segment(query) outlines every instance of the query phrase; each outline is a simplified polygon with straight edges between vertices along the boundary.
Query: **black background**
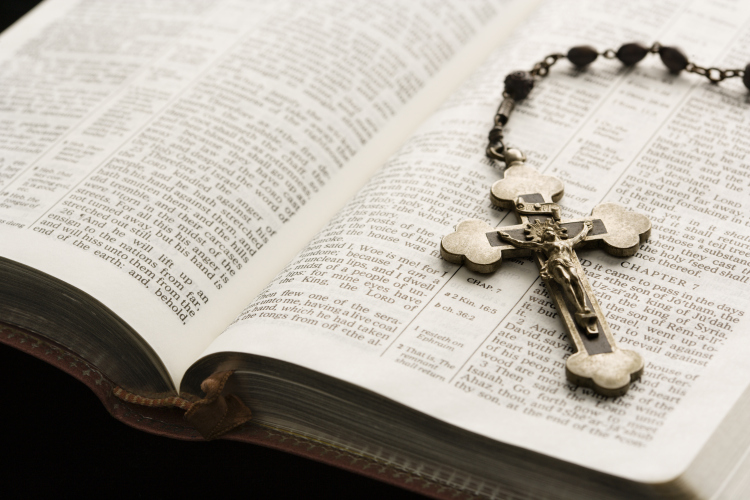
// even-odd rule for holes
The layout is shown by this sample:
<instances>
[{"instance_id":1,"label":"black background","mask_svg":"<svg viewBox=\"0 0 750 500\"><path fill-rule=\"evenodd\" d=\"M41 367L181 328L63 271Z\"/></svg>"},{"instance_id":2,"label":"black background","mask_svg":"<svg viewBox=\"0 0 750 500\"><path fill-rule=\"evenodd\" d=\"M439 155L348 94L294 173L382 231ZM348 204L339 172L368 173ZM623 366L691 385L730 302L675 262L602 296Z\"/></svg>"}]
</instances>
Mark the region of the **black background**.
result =
<instances>
[{"instance_id":1,"label":"black background","mask_svg":"<svg viewBox=\"0 0 750 500\"><path fill-rule=\"evenodd\" d=\"M292 455L257 446L225 441L205 442L185 442L156 436L135 430L111 417L93 393L72 377L24 353L0 344L0 399L0 456L5 464L0 464L0 494L2 498L53 496L87 498L95 496L106 498L191 498L197 495L208 495L212 498L246 497L251 498L359 498L418 499L423 497L374 480ZM36 4L33 0L0 0L0 29L4 29Z\"/></svg>"}]
</instances>

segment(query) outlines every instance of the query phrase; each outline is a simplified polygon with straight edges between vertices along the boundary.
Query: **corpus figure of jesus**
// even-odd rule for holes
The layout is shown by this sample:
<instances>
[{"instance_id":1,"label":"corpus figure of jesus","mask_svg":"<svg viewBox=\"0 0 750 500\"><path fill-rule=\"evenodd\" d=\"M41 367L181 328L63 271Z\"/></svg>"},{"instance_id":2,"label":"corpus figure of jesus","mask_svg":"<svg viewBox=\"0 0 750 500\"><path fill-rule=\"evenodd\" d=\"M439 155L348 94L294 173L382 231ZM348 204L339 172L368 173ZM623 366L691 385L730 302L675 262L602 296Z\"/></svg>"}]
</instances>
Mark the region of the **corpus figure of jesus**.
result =
<instances>
[{"instance_id":1,"label":"corpus figure of jesus","mask_svg":"<svg viewBox=\"0 0 750 500\"><path fill-rule=\"evenodd\" d=\"M511 237L508 233L498 232L500 237L515 247L529 249L544 255L546 260L540 270L540 276L546 280L552 279L559 284L569 301L580 315L590 315L591 311L586 302L585 293L573 261L576 258L572 250L584 240L593 226L592 221L585 221L582 231L571 239L561 239L559 235L561 229L557 223L546 224L544 228L532 228L538 230L531 233L542 233L530 241L522 241Z\"/></svg>"}]
</instances>

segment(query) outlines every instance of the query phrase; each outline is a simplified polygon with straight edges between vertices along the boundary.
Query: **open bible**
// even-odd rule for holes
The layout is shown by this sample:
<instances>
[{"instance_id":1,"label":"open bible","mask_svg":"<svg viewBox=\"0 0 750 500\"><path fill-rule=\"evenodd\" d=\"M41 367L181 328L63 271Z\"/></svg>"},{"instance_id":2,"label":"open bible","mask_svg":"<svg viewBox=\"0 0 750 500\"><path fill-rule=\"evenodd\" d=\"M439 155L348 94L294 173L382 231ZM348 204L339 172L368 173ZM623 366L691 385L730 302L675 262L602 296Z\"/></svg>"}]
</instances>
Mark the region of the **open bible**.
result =
<instances>
[{"instance_id":1,"label":"open bible","mask_svg":"<svg viewBox=\"0 0 750 500\"><path fill-rule=\"evenodd\" d=\"M565 381L565 359L576 352L534 263L524 258L506 258L501 272L482 274L440 258L440 241L464 219L475 219L500 233L514 222L513 211L492 206L488 190L504 173L485 157L486 137L502 93L504 75L574 45L590 44L602 51L635 40L676 45L707 66L742 68L750 58L750 3L550 2L534 5L521 1L297 2L180 1L155 3L62 0L42 4L0 37L0 320L9 325L0 340L20 348L74 357L105 385L146 400L203 397L202 383L219 372L234 372L224 388L253 411L252 426L307 442L392 472L382 479L438 497L544 498L712 497L736 498L750 491L746 460L750 439L743 423L750 399L747 281L750 274L748 95L738 78L718 85L670 73L653 60L631 69L604 59L582 72L562 60L516 110L505 138L525 152L528 166L565 182L565 196L557 203L564 219L581 219L601 203L615 203L650 216L651 237L629 258L591 250L580 264L621 348L638 352L646 362L642 377L620 398L605 397ZM153 410L149 422L172 422L169 410ZM147 429L104 400L115 416ZM155 425L153 432L172 435L171 427Z\"/></svg>"}]
</instances>

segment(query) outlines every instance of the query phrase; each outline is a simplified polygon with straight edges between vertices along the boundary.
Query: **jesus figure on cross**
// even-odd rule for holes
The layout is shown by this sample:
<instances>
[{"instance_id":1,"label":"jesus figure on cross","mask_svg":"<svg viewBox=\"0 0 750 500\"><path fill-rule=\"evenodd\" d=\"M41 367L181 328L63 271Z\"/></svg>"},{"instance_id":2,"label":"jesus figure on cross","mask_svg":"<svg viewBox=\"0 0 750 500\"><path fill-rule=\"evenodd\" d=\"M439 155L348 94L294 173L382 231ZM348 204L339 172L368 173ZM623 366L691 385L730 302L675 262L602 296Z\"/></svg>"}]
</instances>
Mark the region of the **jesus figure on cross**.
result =
<instances>
[{"instance_id":1,"label":"jesus figure on cross","mask_svg":"<svg viewBox=\"0 0 750 500\"><path fill-rule=\"evenodd\" d=\"M575 347L575 353L567 357L565 365L566 377L573 384L587 386L606 396L624 395L631 383L640 377L644 366L643 359L636 352L619 348L576 254L578 248L601 248L615 257L633 256L651 232L651 223L646 216L632 212L615 203L601 203L593 209L590 217L562 221L560 206L555 202L563 196L564 186L560 179L542 174L532 167L525 165L525 156L519 150L509 149L505 154L506 167L503 178L493 184L490 195L493 204L501 208L514 210L520 224L503 227L501 232L483 220L472 219L461 222L453 232L441 240L441 255L446 261L467 266L470 271L488 273L496 271L504 259L534 255L549 294L568 331L568 335ZM546 312L543 306L539 312Z\"/></svg>"},{"instance_id":2,"label":"jesus figure on cross","mask_svg":"<svg viewBox=\"0 0 750 500\"><path fill-rule=\"evenodd\" d=\"M513 238L508 233L497 231L500 237L515 247L527 249L543 254L546 258L540 270L540 276L546 280L551 278L560 285L568 300L575 307L577 320L587 329L589 334L597 333L587 321L592 312L587 303L585 293L580 281L574 262L573 249L584 240L593 226L592 221L585 221L582 230L574 237L570 239L560 239L567 232L554 219L527 225L530 241L523 241Z\"/></svg>"}]
</instances>

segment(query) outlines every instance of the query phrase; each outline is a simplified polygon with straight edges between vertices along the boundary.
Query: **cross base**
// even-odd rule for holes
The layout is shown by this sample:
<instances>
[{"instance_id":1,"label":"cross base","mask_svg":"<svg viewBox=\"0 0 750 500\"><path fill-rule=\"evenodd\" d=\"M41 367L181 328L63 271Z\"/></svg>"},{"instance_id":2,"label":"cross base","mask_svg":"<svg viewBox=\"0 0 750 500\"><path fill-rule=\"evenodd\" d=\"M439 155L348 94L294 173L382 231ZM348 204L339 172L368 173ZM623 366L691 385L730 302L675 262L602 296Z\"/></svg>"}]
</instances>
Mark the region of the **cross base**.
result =
<instances>
[{"instance_id":1,"label":"cross base","mask_svg":"<svg viewBox=\"0 0 750 500\"><path fill-rule=\"evenodd\" d=\"M566 362L566 378L570 383L589 388L602 395L612 397L618 397L623 395L627 392L630 385L642 376L644 364L642 358L634 351L615 348L612 352L593 355L583 352L579 352L569 357Z\"/></svg>"}]
</instances>

